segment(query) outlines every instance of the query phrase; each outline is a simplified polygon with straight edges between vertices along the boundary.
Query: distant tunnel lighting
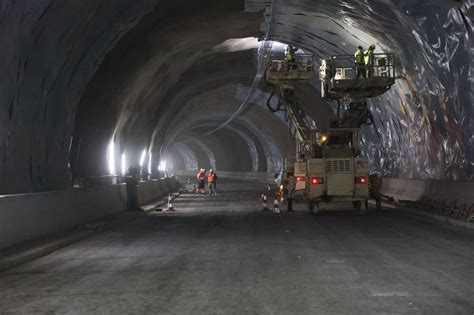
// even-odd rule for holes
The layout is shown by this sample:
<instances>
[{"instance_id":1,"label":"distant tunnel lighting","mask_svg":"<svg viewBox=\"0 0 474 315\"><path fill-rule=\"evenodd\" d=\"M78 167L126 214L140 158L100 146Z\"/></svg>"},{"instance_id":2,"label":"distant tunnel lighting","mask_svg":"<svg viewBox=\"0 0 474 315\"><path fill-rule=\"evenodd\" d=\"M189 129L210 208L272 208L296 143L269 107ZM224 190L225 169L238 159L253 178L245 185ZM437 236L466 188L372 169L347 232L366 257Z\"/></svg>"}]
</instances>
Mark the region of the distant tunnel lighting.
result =
<instances>
[{"instance_id":1,"label":"distant tunnel lighting","mask_svg":"<svg viewBox=\"0 0 474 315\"><path fill-rule=\"evenodd\" d=\"M145 160L146 154L146 152L147 154L146 149L144 149L141 154L140 161L140 168L142 168Z\"/></svg>"},{"instance_id":2,"label":"distant tunnel lighting","mask_svg":"<svg viewBox=\"0 0 474 315\"><path fill-rule=\"evenodd\" d=\"M150 150L148 157L148 165L147 170L148 168L148 173L151 174L152 170L152 153Z\"/></svg>"},{"instance_id":3,"label":"distant tunnel lighting","mask_svg":"<svg viewBox=\"0 0 474 315\"><path fill-rule=\"evenodd\" d=\"M159 165L158 166L158 170L161 171L166 171L167 169L167 162L165 161L161 161Z\"/></svg>"},{"instance_id":4,"label":"distant tunnel lighting","mask_svg":"<svg viewBox=\"0 0 474 315\"><path fill-rule=\"evenodd\" d=\"M108 147L107 154L107 158L109 173L112 175L116 175L116 170L115 151L115 145L113 141L114 140L111 140Z\"/></svg>"},{"instance_id":5,"label":"distant tunnel lighting","mask_svg":"<svg viewBox=\"0 0 474 315\"><path fill-rule=\"evenodd\" d=\"M121 174L124 175L125 175L127 170L126 169L126 156L124 152L121 157Z\"/></svg>"}]
</instances>

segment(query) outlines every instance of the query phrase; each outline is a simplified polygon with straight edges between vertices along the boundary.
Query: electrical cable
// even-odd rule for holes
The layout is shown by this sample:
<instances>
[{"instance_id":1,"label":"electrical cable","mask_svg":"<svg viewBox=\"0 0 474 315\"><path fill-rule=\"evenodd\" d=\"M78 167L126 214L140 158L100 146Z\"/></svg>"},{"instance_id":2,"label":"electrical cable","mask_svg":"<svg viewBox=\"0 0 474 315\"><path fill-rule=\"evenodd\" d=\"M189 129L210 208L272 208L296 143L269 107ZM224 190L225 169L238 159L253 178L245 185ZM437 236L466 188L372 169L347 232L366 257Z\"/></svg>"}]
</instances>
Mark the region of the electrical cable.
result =
<instances>
[{"instance_id":1,"label":"electrical cable","mask_svg":"<svg viewBox=\"0 0 474 315\"><path fill-rule=\"evenodd\" d=\"M267 45L268 38L270 37L271 30L274 18L275 7L277 1L272 0L270 7L268 22L265 39L263 45L263 49L259 52L257 72L250 88L247 96L241 105L234 114L218 127L204 134L205 137L220 130L232 122L240 116L240 115L246 108L262 79L266 71L269 58L272 47L271 45Z\"/></svg>"},{"instance_id":2,"label":"electrical cable","mask_svg":"<svg viewBox=\"0 0 474 315\"><path fill-rule=\"evenodd\" d=\"M274 84L273 89L273 90L271 94L266 103L267 107L268 108L270 112L275 113L279 111L280 105L280 100L279 100L276 108L272 108L271 105L271 100L273 97L276 91L276 87Z\"/></svg>"}]
</instances>

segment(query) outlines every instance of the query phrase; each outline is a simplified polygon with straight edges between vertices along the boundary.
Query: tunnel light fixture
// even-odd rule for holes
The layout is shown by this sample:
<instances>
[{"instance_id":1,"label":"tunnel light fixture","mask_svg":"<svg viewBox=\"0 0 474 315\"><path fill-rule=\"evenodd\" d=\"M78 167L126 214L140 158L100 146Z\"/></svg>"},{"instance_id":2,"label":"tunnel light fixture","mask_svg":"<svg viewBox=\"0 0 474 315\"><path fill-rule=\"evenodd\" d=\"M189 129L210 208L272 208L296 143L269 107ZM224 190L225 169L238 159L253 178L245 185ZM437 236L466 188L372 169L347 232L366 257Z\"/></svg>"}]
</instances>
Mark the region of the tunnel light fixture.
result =
<instances>
[{"instance_id":1,"label":"tunnel light fixture","mask_svg":"<svg viewBox=\"0 0 474 315\"><path fill-rule=\"evenodd\" d=\"M222 43L216 46L212 49L216 52L234 52L247 50L254 49L258 48L259 44L258 43L258 39L255 37L248 37L244 38L234 38L228 39Z\"/></svg>"},{"instance_id":2,"label":"tunnel light fixture","mask_svg":"<svg viewBox=\"0 0 474 315\"><path fill-rule=\"evenodd\" d=\"M107 158L108 168L110 175L116 175L116 170L115 151L115 144L113 140L111 140L108 147L107 154Z\"/></svg>"},{"instance_id":3,"label":"tunnel light fixture","mask_svg":"<svg viewBox=\"0 0 474 315\"><path fill-rule=\"evenodd\" d=\"M149 151L148 160L148 165L147 170L148 168L148 173L151 174L152 170L152 153L153 152Z\"/></svg>"},{"instance_id":4,"label":"tunnel light fixture","mask_svg":"<svg viewBox=\"0 0 474 315\"><path fill-rule=\"evenodd\" d=\"M122 153L121 158L121 174L124 175L126 174L126 157L125 153Z\"/></svg>"},{"instance_id":5,"label":"tunnel light fixture","mask_svg":"<svg viewBox=\"0 0 474 315\"><path fill-rule=\"evenodd\" d=\"M167 169L167 162L165 161L161 161L159 165L158 166L158 170L161 171L165 172Z\"/></svg>"},{"instance_id":6,"label":"tunnel light fixture","mask_svg":"<svg viewBox=\"0 0 474 315\"><path fill-rule=\"evenodd\" d=\"M145 160L146 154L146 152L147 154L146 149L144 149L141 154L140 161L140 168L142 168Z\"/></svg>"}]
</instances>

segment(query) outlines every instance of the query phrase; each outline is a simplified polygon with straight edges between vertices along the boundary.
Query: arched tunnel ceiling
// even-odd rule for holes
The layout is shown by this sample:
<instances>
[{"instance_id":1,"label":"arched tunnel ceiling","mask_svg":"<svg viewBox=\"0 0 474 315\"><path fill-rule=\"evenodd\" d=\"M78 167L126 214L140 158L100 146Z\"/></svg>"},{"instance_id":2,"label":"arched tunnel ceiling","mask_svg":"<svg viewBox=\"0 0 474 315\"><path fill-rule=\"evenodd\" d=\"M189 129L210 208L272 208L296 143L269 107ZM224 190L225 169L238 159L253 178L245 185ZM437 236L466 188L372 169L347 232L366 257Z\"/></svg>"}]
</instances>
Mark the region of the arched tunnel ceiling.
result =
<instances>
[{"instance_id":1,"label":"arched tunnel ceiling","mask_svg":"<svg viewBox=\"0 0 474 315\"><path fill-rule=\"evenodd\" d=\"M175 159L175 167L196 168L203 164L227 170L278 171L284 156L294 154L294 145L285 122L265 109L265 97L252 99L241 116L227 127L211 135L205 135L228 119L242 103L239 88L250 86L257 69L257 51L247 39L240 52L236 43L225 48L220 44L232 39L264 36L261 30L269 30L270 39L292 44L314 53L318 59L337 53L353 53L355 46L375 44L382 50L396 52L400 77L394 89L382 97L371 100L370 107L376 119L375 128L364 128L364 151L370 159L373 170L389 176L416 178L472 179L474 167L473 81L472 10L472 0L465 0L453 5L445 5L450 1L360 1L264 0L198 1L119 0L111 2L86 0L57 2L53 0L21 1L0 3L0 68L2 75L0 96L0 193L12 193L67 188L72 177L108 175L106 151L111 139L115 144L116 162L126 152L129 163L137 163L144 148L153 154L153 171L162 157ZM331 118L330 106L318 97L318 83L298 87L299 102L321 129ZM266 95L271 89L261 84L257 94Z\"/></svg>"}]
</instances>

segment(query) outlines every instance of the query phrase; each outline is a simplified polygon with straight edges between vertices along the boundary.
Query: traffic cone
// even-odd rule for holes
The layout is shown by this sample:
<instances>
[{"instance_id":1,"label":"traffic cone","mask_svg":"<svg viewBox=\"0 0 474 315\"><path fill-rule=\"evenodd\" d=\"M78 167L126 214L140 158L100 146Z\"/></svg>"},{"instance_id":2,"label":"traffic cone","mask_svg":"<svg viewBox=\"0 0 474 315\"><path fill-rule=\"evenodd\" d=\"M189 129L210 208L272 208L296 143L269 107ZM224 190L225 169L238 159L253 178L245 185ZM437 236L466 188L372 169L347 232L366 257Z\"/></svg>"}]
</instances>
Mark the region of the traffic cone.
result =
<instances>
[{"instance_id":1,"label":"traffic cone","mask_svg":"<svg viewBox=\"0 0 474 315\"><path fill-rule=\"evenodd\" d=\"M267 196L264 193L262 196L262 203L263 207L262 211L269 211L268 206Z\"/></svg>"},{"instance_id":2,"label":"traffic cone","mask_svg":"<svg viewBox=\"0 0 474 315\"><path fill-rule=\"evenodd\" d=\"M278 199L276 197L274 200L274 212L278 214L280 214L280 204Z\"/></svg>"},{"instance_id":3,"label":"traffic cone","mask_svg":"<svg viewBox=\"0 0 474 315\"><path fill-rule=\"evenodd\" d=\"M169 194L168 199L168 207L167 211L175 211L173 207L172 198L171 199L171 194Z\"/></svg>"}]
</instances>

